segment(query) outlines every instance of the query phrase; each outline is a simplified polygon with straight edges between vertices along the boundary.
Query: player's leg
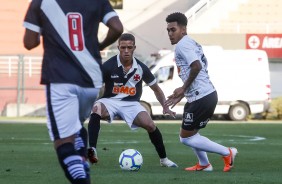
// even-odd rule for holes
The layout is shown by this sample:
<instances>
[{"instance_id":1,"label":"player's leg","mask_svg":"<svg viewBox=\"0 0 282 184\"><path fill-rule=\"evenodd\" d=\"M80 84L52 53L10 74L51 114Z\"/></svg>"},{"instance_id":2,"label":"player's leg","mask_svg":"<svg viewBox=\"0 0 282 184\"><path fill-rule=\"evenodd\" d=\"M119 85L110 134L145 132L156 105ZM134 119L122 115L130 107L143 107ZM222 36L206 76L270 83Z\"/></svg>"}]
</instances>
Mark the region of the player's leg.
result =
<instances>
[{"instance_id":1,"label":"player's leg","mask_svg":"<svg viewBox=\"0 0 282 184\"><path fill-rule=\"evenodd\" d=\"M208 158L202 157L196 153L201 153L201 151L206 152L216 153L222 155L224 160L224 165L225 163L224 170L225 172L230 170L233 166L234 160L237 153L237 149L235 148L229 148L212 141L206 137L201 135L198 133L194 135L189 137L184 138L180 136L180 140L182 143L195 149L200 150L200 152L195 152L197 156L199 159L199 163L202 163L201 167L202 166L208 166Z\"/></svg>"},{"instance_id":2,"label":"player's leg","mask_svg":"<svg viewBox=\"0 0 282 184\"><path fill-rule=\"evenodd\" d=\"M51 140L53 140L58 159L61 166L64 171L66 176L71 183L76 184L90 184L90 178L88 178L83 164L83 159L78 153L75 149L74 142L76 134L82 127L79 119L78 110L78 100L77 95L71 92L75 85L57 84L51 84L46 86L47 102L47 124Z\"/></svg>"},{"instance_id":3,"label":"player's leg","mask_svg":"<svg viewBox=\"0 0 282 184\"><path fill-rule=\"evenodd\" d=\"M161 166L168 167L178 167L177 164L176 164L167 158L166 151L163 141L162 135L160 131L157 126L156 126L148 113L144 111L141 111L134 120L133 124L134 124L147 130L149 137L157 152L160 158L160 162Z\"/></svg>"},{"instance_id":4,"label":"player's leg","mask_svg":"<svg viewBox=\"0 0 282 184\"><path fill-rule=\"evenodd\" d=\"M180 141L184 144L193 148L197 150L195 153L199 159L200 157L199 163L206 164L201 166L208 166L208 157L203 155L197 155L198 153L207 152L215 153L219 154L223 156L228 156L229 159L233 157L227 155L232 155L230 149L211 140L199 134L198 130L205 127L209 120L209 119L213 114L217 101L217 96L216 92L215 92L207 96L190 104L187 103L184 108L184 113L181 131L180 132ZM234 151L235 156L237 152Z\"/></svg>"},{"instance_id":5,"label":"player's leg","mask_svg":"<svg viewBox=\"0 0 282 184\"><path fill-rule=\"evenodd\" d=\"M74 140L74 136L66 138L55 141L55 147L57 155L59 162L65 173L65 175L72 184L90 184L90 177L87 172L89 172L89 167L85 168L85 161L76 151L73 144ZM69 142L71 138L72 142Z\"/></svg>"},{"instance_id":6,"label":"player's leg","mask_svg":"<svg viewBox=\"0 0 282 184\"><path fill-rule=\"evenodd\" d=\"M194 153L197 157L198 159L198 163L194 166L186 168L185 170L192 171L197 171L201 170L206 171L212 171L212 167L209 161L206 151L199 149L187 142L183 141L185 137L187 141L189 139L188 138L192 137L196 134L198 134L198 127L197 129L198 124L201 124L202 128L206 125L207 121L204 123L202 123L202 116L206 114L202 111L204 111L202 108L201 100L198 100L198 101L190 103L186 103L184 109L183 119L182 126L180 133L180 141L184 144L192 148L192 149Z\"/></svg>"},{"instance_id":7,"label":"player's leg","mask_svg":"<svg viewBox=\"0 0 282 184\"><path fill-rule=\"evenodd\" d=\"M90 166L87 160L87 152L88 136L86 128L85 128L82 123L83 128L82 126L81 130L75 135L75 138L74 143L75 149L79 155L83 158L83 162L82 160L87 176L88 179L89 177L89 184L90 182Z\"/></svg>"},{"instance_id":8,"label":"player's leg","mask_svg":"<svg viewBox=\"0 0 282 184\"><path fill-rule=\"evenodd\" d=\"M79 102L79 118L82 125L82 129L76 134L75 141L74 146L75 144L75 148L79 154L81 157L82 155L84 168L86 172L89 179L89 184L90 182L90 166L87 160L88 156L87 153L88 138L88 134L87 130L84 126L84 121L88 118L91 111L93 105L99 93L100 89L96 88L85 88L77 87L77 90Z\"/></svg>"},{"instance_id":9,"label":"player's leg","mask_svg":"<svg viewBox=\"0 0 282 184\"><path fill-rule=\"evenodd\" d=\"M79 104L79 118L82 125L82 128L79 133L78 131L76 138L75 139L75 147L76 149L82 157L83 156L86 160L87 156L87 153L88 137L87 129L84 127L84 123L85 121L89 116L91 112L91 110L96 99L99 94L100 89L96 88L83 88L79 87L77 90L78 94Z\"/></svg>"},{"instance_id":10,"label":"player's leg","mask_svg":"<svg viewBox=\"0 0 282 184\"><path fill-rule=\"evenodd\" d=\"M154 123L149 115L141 104L137 102L128 102L126 103L122 102L120 103L124 103L124 105L121 110L118 114L123 118L132 129L139 127L144 128L148 133L150 139L152 143L155 147L160 158L166 158L166 152L165 147L163 143L163 140L162 135L159 130Z\"/></svg>"},{"instance_id":11,"label":"player's leg","mask_svg":"<svg viewBox=\"0 0 282 184\"><path fill-rule=\"evenodd\" d=\"M88 157L90 162L93 163L97 163L98 161L98 157L96 147L97 149L97 145L100 129L100 123L101 119L106 119L106 120L110 119L110 121L111 121L114 115L110 115L109 113L110 111L111 113L111 106L108 104L111 104L108 99L101 99L97 101L93 106L88 125L88 136L89 140ZM108 111L107 107L108 109L109 107L109 112Z\"/></svg>"},{"instance_id":12,"label":"player's leg","mask_svg":"<svg viewBox=\"0 0 282 184\"><path fill-rule=\"evenodd\" d=\"M200 170L198 169L202 170L201 169L205 171L212 171L213 169L213 168L209 161L207 154L207 152L197 149L192 147L192 149L194 153L197 157L199 162L198 162L196 166L186 168L185 170L191 171L196 170Z\"/></svg>"},{"instance_id":13,"label":"player's leg","mask_svg":"<svg viewBox=\"0 0 282 184\"><path fill-rule=\"evenodd\" d=\"M158 154L160 158L166 158L166 152L165 147L163 143L163 140L161 132L159 130L152 120L148 113L144 111L140 111L142 112L139 112L135 119L134 118L133 124L139 127L141 127L145 129L148 133L150 139L152 143L155 147Z\"/></svg>"},{"instance_id":14,"label":"player's leg","mask_svg":"<svg viewBox=\"0 0 282 184\"><path fill-rule=\"evenodd\" d=\"M88 139L88 135L87 131L85 127L82 127L80 131L76 134L74 143L75 147L75 148L79 154L80 155L86 160L87 158L87 149Z\"/></svg>"},{"instance_id":15,"label":"player's leg","mask_svg":"<svg viewBox=\"0 0 282 184\"><path fill-rule=\"evenodd\" d=\"M92 112L90 116L89 123L88 122L89 139L89 146L91 147L95 147L96 149L97 144L98 136L100 129L100 124L102 113L102 105L104 109L104 105L102 103L98 102L96 102L93 107Z\"/></svg>"},{"instance_id":16,"label":"player's leg","mask_svg":"<svg viewBox=\"0 0 282 184\"><path fill-rule=\"evenodd\" d=\"M94 104L90 117L88 125L88 129L89 135L88 133L89 139L88 158L91 163L97 163L98 161L98 157L96 149L97 145L98 138L100 129L101 113L101 103L99 102Z\"/></svg>"}]
</instances>

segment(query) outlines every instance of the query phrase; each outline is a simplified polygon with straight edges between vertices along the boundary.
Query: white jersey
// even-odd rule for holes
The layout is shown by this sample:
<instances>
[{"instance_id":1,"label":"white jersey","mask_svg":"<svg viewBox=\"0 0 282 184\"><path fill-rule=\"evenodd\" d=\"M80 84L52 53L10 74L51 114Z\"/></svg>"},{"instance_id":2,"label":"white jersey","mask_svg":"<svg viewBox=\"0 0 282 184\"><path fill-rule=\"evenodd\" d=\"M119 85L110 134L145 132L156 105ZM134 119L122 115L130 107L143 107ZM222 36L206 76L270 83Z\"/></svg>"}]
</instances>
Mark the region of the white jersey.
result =
<instances>
[{"instance_id":1,"label":"white jersey","mask_svg":"<svg viewBox=\"0 0 282 184\"><path fill-rule=\"evenodd\" d=\"M201 45L200 45L192 39L186 35L176 44L175 53L175 58L176 64L178 68L178 74L179 76L182 80L184 82L187 80L190 73L191 68L190 66L194 61L199 60L202 66L202 68L196 78L191 85L190 85L185 93L185 97L186 97L188 102L191 102L199 99L215 91L215 89L211 81L210 81L207 69L208 63L206 58L203 52Z\"/></svg>"}]
</instances>

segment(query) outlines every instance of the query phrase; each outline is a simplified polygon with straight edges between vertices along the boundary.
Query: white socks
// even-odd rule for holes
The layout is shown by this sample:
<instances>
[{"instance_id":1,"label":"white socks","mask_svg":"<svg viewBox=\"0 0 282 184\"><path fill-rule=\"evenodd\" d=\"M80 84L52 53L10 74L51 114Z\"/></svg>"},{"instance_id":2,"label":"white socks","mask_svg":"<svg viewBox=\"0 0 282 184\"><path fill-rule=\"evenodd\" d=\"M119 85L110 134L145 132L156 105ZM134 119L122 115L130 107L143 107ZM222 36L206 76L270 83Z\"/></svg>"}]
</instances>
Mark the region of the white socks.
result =
<instances>
[{"instance_id":1,"label":"white socks","mask_svg":"<svg viewBox=\"0 0 282 184\"><path fill-rule=\"evenodd\" d=\"M200 161L201 159L200 158L205 158L206 156L206 161L203 159L203 163L204 162L207 162L209 163L207 158L206 153L201 153L204 152L208 152L220 154L220 155L225 156L229 155L229 150L228 148L217 143L212 141L205 137L200 135L199 133L187 138L184 138L180 137L180 142L181 142L186 145L192 147L193 150L199 159ZM200 165L202 165L201 162ZM207 165L206 163L205 165Z\"/></svg>"},{"instance_id":2,"label":"white socks","mask_svg":"<svg viewBox=\"0 0 282 184\"><path fill-rule=\"evenodd\" d=\"M199 165L204 166L208 165L209 163L208 157L206 152L204 151L199 150L195 148L191 147L194 152L194 153L197 157L199 161Z\"/></svg>"}]
</instances>

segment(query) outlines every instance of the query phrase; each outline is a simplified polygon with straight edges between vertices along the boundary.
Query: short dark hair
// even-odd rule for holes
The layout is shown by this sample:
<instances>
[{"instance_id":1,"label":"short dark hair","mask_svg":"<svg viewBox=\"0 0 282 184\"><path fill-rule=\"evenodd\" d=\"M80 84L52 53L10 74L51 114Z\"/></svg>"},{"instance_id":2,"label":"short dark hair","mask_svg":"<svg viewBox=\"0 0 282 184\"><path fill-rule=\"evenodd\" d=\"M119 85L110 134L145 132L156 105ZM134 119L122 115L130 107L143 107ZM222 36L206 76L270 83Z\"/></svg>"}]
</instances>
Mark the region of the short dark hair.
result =
<instances>
[{"instance_id":1,"label":"short dark hair","mask_svg":"<svg viewBox=\"0 0 282 184\"><path fill-rule=\"evenodd\" d=\"M178 12L174 12L167 16L166 21L167 23L176 22L177 22L178 25L187 26L187 21L188 23L187 17L182 13Z\"/></svg>"},{"instance_id":2,"label":"short dark hair","mask_svg":"<svg viewBox=\"0 0 282 184\"><path fill-rule=\"evenodd\" d=\"M128 33L123 33L119 38L118 43L120 43L120 41L129 41L127 40L132 41L133 41L135 46L135 38L132 34Z\"/></svg>"}]
</instances>

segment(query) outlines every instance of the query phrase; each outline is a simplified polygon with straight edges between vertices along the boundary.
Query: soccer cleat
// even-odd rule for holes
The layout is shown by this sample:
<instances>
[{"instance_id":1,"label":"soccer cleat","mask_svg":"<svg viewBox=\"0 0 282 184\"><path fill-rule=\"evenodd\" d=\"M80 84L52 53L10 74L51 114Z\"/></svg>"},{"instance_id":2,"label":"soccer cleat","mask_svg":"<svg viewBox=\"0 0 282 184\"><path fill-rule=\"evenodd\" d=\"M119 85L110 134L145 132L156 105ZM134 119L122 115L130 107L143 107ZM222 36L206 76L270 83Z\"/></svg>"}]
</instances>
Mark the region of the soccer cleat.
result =
<instances>
[{"instance_id":1,"label":"soccer cleat","mask_svg":"<svg viewBox=\"0 0 282 184\"><path fill-rule=\"evenodd\" d=\"M229 150L230 154L226 156L224 156L222 157L224 161L224 167L223 171L225 172L229 172L234 165L235 158L238 152L236 148L231 147L230 149L229 147Z\"/></svg>"},{"instance_id":2,"label":"soccer cleat","mask_svg":"<svg viewBox=\"0 0 282 184\"><path fill-rule=\"evenodd\" d=\"M185 168L184 170L189 171L213 171L213 168L211 164L205 165L207 166L202 166L198 163L194 166Z\"/></svg>"},{"instance_id":3,"label":"soccer cleat","mask_svg":"<svg viewBox=\"0 0 282 184\"><path fill-rule=\"evenodd\" d=\"M88 157L89 161L93 164L98 162L98 158L96 148L92 147L91 147L89 148L88 149Z\"/></svg>"},{"instance_id":4,"label":"soccer cleat","mask_svg":"<svg viewBox=\"0 0 282 184\"><path fill-rule=\"evenodd\" d=\"M163 158L165 159L160 159L160 165L163 167L177 167L179 166L167 158Z\"/></svg>"}]
</instances>

